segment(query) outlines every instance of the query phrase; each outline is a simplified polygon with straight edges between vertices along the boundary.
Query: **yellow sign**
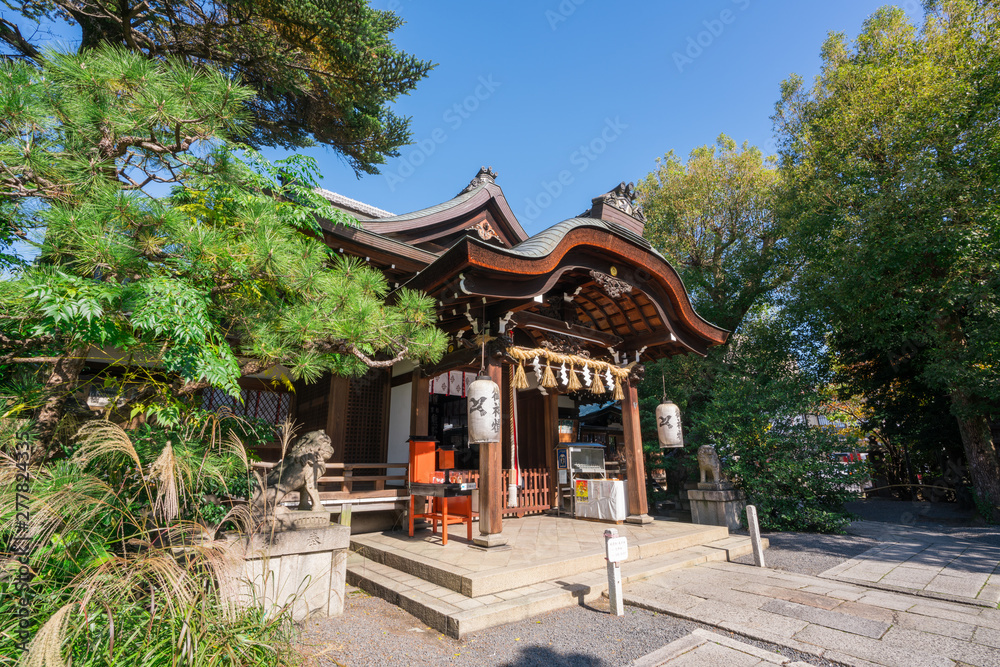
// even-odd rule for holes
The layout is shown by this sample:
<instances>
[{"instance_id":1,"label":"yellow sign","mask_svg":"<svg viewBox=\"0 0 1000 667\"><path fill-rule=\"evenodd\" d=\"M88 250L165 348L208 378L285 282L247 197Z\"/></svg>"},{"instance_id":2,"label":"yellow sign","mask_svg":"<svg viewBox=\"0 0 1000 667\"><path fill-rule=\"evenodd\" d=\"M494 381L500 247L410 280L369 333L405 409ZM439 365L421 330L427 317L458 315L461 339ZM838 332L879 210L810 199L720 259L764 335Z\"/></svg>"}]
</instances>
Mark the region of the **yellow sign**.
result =
<instances>
[{"instance_id":1,"label":"yellow sign","mask_svg":"<svg viewBox=\"0 0 1000 667\"><path fill-rule=\"evenodd\" d=\"M574 483L576 484L576 489L575 494L577 498L585 499L589 498L588 481L586 480L578 480Z\"/></svg>"}]
</instances>

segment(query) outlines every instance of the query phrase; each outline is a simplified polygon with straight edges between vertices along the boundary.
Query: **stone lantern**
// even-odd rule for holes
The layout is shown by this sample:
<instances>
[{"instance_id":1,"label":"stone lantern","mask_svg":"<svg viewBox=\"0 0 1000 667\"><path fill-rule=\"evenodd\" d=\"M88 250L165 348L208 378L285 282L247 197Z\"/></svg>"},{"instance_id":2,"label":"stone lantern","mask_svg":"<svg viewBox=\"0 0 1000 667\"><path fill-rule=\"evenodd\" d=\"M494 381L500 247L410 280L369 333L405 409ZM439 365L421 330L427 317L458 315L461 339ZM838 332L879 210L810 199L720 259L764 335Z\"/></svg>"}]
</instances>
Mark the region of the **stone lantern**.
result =
<instances>
[{"instance_id":1,"label":"stone lantern","mask_svg":"<svg viewBox=\"0 0 1000 667\"><path fill-rule=\"evenodd\" d=\"M657 434L661 448L678 448L683 447L683 441L680 410L677 405L664 396L661 402L657 407L655 412L657 427Z\"/></svg>"},{"instance_id":2,"label":"stone lantern","mask_svg":"<svg viewBox=\"0 0 1000 667\"><path fill-rule=\"evenodd\" d=\"M501 424L500 393L498 385L486 374L481 374L469 386L467 391L468 413L468 443L488 443L500 441Z\"/></svg>"}]
</instances>

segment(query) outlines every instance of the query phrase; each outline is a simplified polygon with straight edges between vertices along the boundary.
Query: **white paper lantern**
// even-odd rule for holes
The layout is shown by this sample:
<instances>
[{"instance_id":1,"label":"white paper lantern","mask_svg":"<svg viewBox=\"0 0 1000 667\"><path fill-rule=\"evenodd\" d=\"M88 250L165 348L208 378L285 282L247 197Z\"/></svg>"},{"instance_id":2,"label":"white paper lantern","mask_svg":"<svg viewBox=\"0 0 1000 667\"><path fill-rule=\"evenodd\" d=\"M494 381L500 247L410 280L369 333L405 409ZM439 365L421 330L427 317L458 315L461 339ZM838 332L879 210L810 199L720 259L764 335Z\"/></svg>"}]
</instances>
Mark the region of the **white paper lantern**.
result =
<instances>
[{"instance_id":1,"label":"white paper lantern","mask_svg":"<svg viewBox=\"0 0 1000 667\"><path fill-rule=\"evenodd\" d=\"M661 448L676 448L683 447L683 440L681 422L681 415L678 406L671 401L665 399L656 409L655 413L657 424L657 433Z\"/></svg>"},{"instance_id":2,"label":"white paper lantern","mask_svg":"<svg viewBox=\"0 0 1000 667\"><path fill-rule=\"evenodd\" d=\"M492 381L488 375L480 375L469 386L467 395L468 409L468 435L470 443L488 443L500 441L501 423L500 390L496 383Z\"/></svg>"}]
</instances>

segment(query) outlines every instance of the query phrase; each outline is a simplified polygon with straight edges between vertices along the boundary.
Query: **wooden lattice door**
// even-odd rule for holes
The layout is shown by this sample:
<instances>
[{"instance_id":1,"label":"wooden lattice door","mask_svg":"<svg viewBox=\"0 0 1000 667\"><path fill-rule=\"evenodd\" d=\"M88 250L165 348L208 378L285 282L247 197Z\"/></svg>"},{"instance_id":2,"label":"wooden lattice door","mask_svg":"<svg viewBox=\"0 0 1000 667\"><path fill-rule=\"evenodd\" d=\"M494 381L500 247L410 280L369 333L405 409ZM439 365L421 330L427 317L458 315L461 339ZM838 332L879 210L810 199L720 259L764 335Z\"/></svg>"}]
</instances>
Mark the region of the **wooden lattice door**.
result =
<instances>
[{"instance_id":1,"label":"wooden lattice door","mask_svg":"<svg viewBox=\"0 0 1000 667\"><path fill-rule=\"evenodd\" d=\"M350 379L345 413L343 459L345 464L370 463L386 463L388 433L390 380L388 371L380 369L371 369L365 376ZM383 469L353 469L353 476L380 475L385 474ZM374 488L374 482L357 482L352 486L355 491Z\"/></svg>"}]
</instances>

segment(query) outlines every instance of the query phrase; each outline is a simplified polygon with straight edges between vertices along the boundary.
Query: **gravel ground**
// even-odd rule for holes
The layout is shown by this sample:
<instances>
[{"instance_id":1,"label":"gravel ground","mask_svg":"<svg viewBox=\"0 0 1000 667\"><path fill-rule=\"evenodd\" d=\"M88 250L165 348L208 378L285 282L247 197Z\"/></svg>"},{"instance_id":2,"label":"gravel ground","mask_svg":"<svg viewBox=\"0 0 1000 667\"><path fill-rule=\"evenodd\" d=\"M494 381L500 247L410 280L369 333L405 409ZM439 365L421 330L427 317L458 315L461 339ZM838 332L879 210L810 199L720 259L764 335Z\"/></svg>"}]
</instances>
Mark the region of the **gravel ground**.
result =
<instances>
[{"instance_id":1,"label":"gravel ground","mask_svg":"<svg viewBox=\"0 0 1000 667\"><path fill-rule=\"evenodd\" d=\"M909 526L918 531L941 533L955 539L979 541L993 545L1000 545L1000 525L985 525L972 510L959 508L955 503L910 502L881 499L868 499L846 503L845 508L866 521Z\"/></svg>"},{"instance_id":2,"label":"gravel ground","mask_svg":"<svg viewBox=\"0 0 1000 667\"><path fill-rule=\"evenodd\" d=\"M824 667L836 664L765 642L759 642L718 629L628 606L622 618L609 615L607 601L603 599L589 606L565 608L518 622L471 634L462 640L455 640L429 628L419 620L395 606L359 591L348 594L344 615L340 618L306 622L301 639L301 648L311 667L352 667L414 665L462 665L520 667L608 667L626 664L702 627L810 664Z\"/></svg>"}]
</instances>

